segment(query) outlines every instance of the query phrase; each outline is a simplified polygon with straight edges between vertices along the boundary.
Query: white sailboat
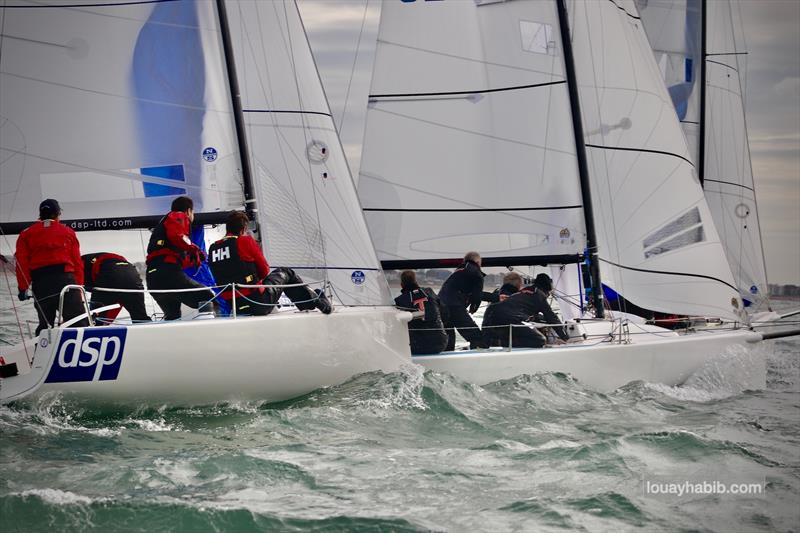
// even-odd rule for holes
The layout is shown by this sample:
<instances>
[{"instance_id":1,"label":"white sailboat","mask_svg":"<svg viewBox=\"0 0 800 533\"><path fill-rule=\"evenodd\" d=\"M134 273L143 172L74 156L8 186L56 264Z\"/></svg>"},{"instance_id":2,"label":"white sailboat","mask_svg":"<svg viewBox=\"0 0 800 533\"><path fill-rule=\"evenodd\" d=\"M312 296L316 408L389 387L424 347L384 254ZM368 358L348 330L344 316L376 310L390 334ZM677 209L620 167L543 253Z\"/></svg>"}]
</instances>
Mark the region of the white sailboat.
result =
<instances>
[{"instance_id":1,"label":"white sailboat","mask_svg":"<svg viewBox=\"0 0 800 533\"><path fill-rule=\"evenodd\" d=\"M476 0L472 2L400 2L383 4L359 181L359 192L380 260L385 268L429 268L455 265L465 250L478 249L486 266L553 265L588 262L595 317L581 322L589 340L541 349L516 348L483 352L461 351L412 358L416 363L481 384L526 373L564 370L589 385L606 391L636 379L677 385L720 353L761 341L762 335L745 327L747 316L689 149L633 0ZM686 316L718 319L726 326L680 333L646 324L626 314L602 314L601 281L607 292L647 310ZM764 356L754 355L750 387L764 387Z\"/></svg>"},{"instance_id":2,"label":"white sailboat","mask_svg":"<svg viewBox=\"0 0 800 533\"><path fill-rule=\"evenodd\" d=\"M264 317L213 318L148 324L77 328L57 326L14 348L0 348L5 365L0 390L1 402L50 391L63 391L90 398L155 402L207 403L232 399L283 400L371 371L394 371L410 361L406 323L411 315L395 309L361 213L357 196L294 1L81 1L69 3L16 0L0 5L0 116L0 224L5 235L27 227L39 201L48 196L61 200L67 224L78 230L153 227L177 194L193 196L198 220L207 223L224 221L225 211L246 206L257 218L264 251L271 265L294 268L308 281L326 284L335 303L334 313L284 311Z\"/></svg>"},{"instance_id":3,"label":"white sailboat","mask_svg":"<svg viewBox=\"0 0 800 533\"><path fill-rule=\"evenodd\" d=\"M671 96L688 143L692 160L696 164L705 195L720 236L737 287L748 310L756 321L769 312L768 287L744 110L745 82L747 57L738 3L734 0L722 2L699 0L638 0L640 14L658 65Z\"/></svg>"}]
</instances>

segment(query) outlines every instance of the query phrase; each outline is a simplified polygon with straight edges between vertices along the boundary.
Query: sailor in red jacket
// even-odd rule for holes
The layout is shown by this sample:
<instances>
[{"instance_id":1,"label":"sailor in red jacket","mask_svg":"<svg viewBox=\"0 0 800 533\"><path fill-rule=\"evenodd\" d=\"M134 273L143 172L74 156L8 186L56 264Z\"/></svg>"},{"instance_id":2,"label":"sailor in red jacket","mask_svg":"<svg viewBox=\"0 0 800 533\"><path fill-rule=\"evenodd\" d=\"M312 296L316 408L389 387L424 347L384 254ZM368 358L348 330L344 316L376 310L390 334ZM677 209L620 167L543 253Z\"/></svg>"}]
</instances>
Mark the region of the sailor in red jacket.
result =
<instances>
[{"instance_id":1,"label":"sailor in red jacket","mask_svg":"<svg viewBox=\"0 0 800 533\"><path fill-rule=\"evenodd\" d=\"M39 319L36 334L54 324L55 316L59 306L60 292L67 285L82 285L84 280L82 264L78 240L73 230L59 222L61 210L57 201L53 199L46 199L39 206L39 220L21 232L16 244L16 271L20 300L29 299L28 288L32 288L33 295ZM63 322L85 313L80 293L77 289L65 292L63 308ZM82 321L76 327L85 326L88 322Z\"/></svg>"},{"instance_id":2,"label":"sailor in red jacket","mask_svg":"<svg viewBox=\"0 0 800 533\"><path fill-rule=\"evenodd\" d=\"M211 290L187 276L182 269L192 266L198 266L205 260L205 255L190 239L192 223L194 219L193 202L190 197L182 196L173 200L170 211L153 230L148 244L146 261L147 267L146 279L148 288L153 290L203 288L207 290L167 293L150 293L164 312L164 320L172 320L181 318L180 307L181 303L193 308L198 309L214 299L214 294Z\"/></svg>"},{"instance_id":3,"label":"sailor in red jacket","mask_svg":"<svg viewBox=\"0 0 800 533\"><path fill-rule=\"evenodd\" d=\"M145 307L143 292L119 292L95 289L122 289L143 290L142 281L134 265L129 262L126 258L117 254L105 252L82 255L84 270L85 290L92 292L90 304L92 308L96 308L118 303L128 311L133 322L147 322L151 321ZM108 324L113 321L119 313L122 308L118 308L104 312L100 318L104 319L98 325Z\"/></svg>"},{"instance_id":4,"label":"sailor in red jacket","mask_svg":"<svg viewBox=\"0 0 800 533\"><path fill-rule=\"evenodd\" d=\"M235 283L239 285L278 285L301 284L304 282L289 268L278 268L271 271L260 247L253 237L245 233L250 220L244 212L236 211L230 213L226 223L226 236L209 246L209 263L217 284L224 285ZM281 288L277 287L236 287L236 314L255 315L266 315L272 311L284 291L293 302L299 310L319 309L327 315L332 311L331 304L321 290L313 291L306 286ZM221 293L221 298L231 301L233 291L229 289Z\"/></svg>"}]
</instances>

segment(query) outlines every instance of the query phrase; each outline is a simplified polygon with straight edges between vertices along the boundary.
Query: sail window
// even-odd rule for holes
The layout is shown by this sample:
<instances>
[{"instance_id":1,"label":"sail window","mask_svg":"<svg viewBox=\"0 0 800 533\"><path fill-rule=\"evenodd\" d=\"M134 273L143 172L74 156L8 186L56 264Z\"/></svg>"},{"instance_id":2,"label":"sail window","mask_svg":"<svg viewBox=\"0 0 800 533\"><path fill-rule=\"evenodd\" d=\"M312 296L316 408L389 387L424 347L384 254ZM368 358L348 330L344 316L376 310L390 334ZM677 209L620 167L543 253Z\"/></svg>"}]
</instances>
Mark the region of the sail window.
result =
<instances>
[{"instance_id":1,"label":"sail window","mask_svg":"<svg viewBox=\"0 0 800 533\"><path fill-rule=\"evenodd\" d=\"M663 242L647 251L646 249L644 254L646 259L651 257L696 243L701 242L705 240L704 230L702 226L698 226L673 238Z\"/></svg>"},{"instance_id":2,"label":"sail window","mask_svg":"<svg viewBox=\"0 0 800 533\"><path fill-rule=\"evenodd\" d=\"M695 207L650 235L643 242L644 254L646 259L675 249L705 240L705 236L699 209Z\"/></svg>"},{"instance_id":3,"label":"sail window","mask_svg":"<svg viewBox=\"0 0 800 533\"><path fill-rule=\"evenodd\" d=\"M525 51L542 54L552 54L555 48L555 44L553 40L553 30L551 25L542 23L520 20L520 29L522 48Z\"/></svg>"}]
</instances>

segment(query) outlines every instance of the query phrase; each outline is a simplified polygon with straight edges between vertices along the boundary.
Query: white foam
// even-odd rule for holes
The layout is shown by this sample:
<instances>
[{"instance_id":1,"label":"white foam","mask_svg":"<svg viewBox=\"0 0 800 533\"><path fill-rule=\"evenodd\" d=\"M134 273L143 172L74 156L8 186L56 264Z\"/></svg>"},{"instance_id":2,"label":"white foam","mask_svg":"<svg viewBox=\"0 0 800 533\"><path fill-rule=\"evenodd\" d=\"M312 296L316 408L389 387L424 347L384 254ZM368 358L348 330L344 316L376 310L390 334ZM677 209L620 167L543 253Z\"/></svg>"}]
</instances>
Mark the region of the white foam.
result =
<instances>
[{"instance_id":1,"label":"white foam","mask_svg":"<svg viewBox=\"0 0 800 533\"><path fill-rule=\"evenodd\" d=\"M34 496L38 497L48 503L58 505L90 504L95 500L86 496L76 494L72 492L49 488L47 489L35 489L27 490L17 494L25 497Z\"/></svg>"},{"instance_id":2,"label":"white foam","mask_svg":"<svg viewBox=\"0 0 800 533\"><path fill-rule=\"evenodd\" d=\"M669 386L657 383L646 383L645 387L660 393L682 401L706 402L725 398L737 395L746 390L756 390L765 388L766 380L764 359L765 355L763 346L753 347L747 347L740 345L729 346L722 354L712 358L686 380L682 386Z\"/></svg>"},{"instance_id":3,"label":"white foam","mask_svg":"<svg viewBox=\"0 0 800 533\"><path fill-rule=\"evenodd\" d=\"M176 427L167 423L163 418L158 420L149 420L129 419L128 422L136 425L140 428L146 431L157 432L164 432L177 431Z\"/></svg>"}]
</instances>

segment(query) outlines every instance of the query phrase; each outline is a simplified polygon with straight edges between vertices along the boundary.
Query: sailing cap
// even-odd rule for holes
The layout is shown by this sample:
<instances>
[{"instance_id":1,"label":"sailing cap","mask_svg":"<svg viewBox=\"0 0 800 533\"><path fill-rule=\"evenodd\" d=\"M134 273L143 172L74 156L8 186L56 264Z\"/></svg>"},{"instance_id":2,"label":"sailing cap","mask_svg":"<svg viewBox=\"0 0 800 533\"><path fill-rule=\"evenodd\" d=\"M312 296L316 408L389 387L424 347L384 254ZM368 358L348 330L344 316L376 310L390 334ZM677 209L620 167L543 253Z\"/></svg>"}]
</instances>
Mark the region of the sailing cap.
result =
<instances>
[{"instance_id":1,"label":"sailing cap","mask_svg":"<svg viewBox=\"0 0 800 533\"><path fill-rule=\"evenodd\" d=\"M547 292L551 291L553 288L552 284L552 280L548 274L544 273L540 273L535 277L533 284L534 286L543 290Z\"/></svg>"},{"instance_id":2,"label":"sailing cap","mask_svg":"<svg viewBox=\"0 0 800 533\"><path fill-rule=\"evenodd\" d=\"M61 209L59 204L57 200L53 199L46 199L40 203L39 208L39 213L40 219L49 219L54 218L61 214Z\"/></svg>"}]
</instances>

